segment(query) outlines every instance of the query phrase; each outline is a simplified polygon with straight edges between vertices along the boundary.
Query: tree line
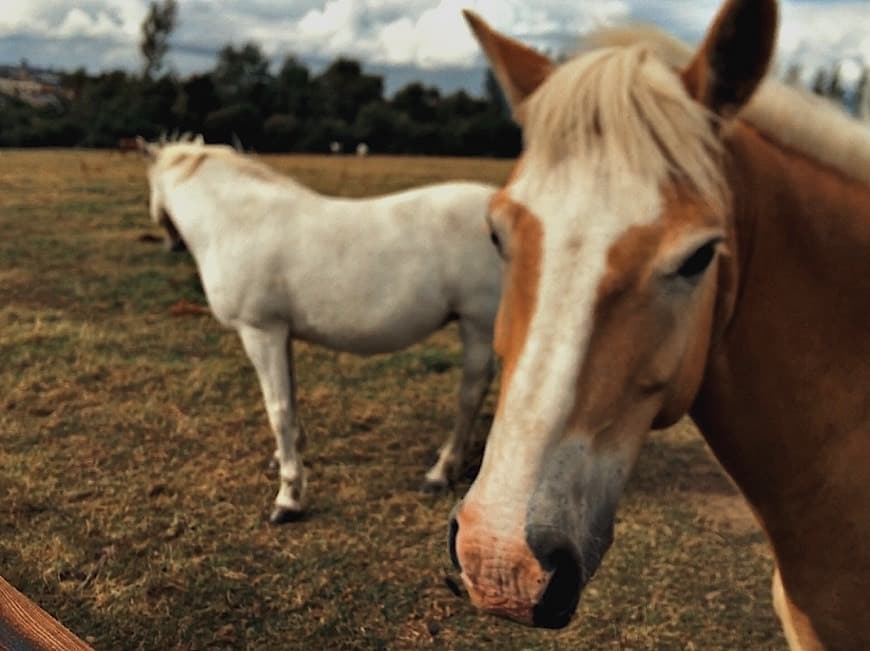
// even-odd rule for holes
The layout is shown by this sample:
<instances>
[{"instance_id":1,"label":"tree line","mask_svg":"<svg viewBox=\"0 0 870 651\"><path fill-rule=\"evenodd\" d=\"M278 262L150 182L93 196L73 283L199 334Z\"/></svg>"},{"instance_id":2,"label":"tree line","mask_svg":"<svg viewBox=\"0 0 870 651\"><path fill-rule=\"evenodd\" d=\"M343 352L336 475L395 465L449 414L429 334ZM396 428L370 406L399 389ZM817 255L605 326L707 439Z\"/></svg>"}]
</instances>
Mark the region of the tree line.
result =
<instances>
[{"instance_id":1,"label":"tree line","mask_svg":"<svg viewBox=\"0 0 870 651\"><path fill-rule=\"evenodd\" d=\"M520 151L520 131L511 121L497 85L490 75L485 98L472 97L463 90L444 95L436 88L413 82L385 99L382 77L367 73L358 61L340 57L316 75L294 56L288 56L276 72L271 72L269 61L257 44L249 43L236 47L229 44L218 53L215 66L210 71L181 78L168 73L154 74L159 67L148 61L145 75L116 71L89 76L84 70L61 74L60 83L69 96L49 106L35 107L11 97L0 98L0 147L55 146L116 147L119 139L138 134L150 139L176 130L202 133L208 142L241 143L247 148L265 152L327 152L331 142L343 143L346 152L364 141L373 152L442 155L513 156Z\"/></svg>"},{"instance_id":2,"label":"tree line","mask_svg":"<svg viewBox=\"0 0 870 651\"><path fill-rule=\"evenodd\" d=\"M520 151L520 130L511 122L503 96L491 73L486 80L486 97L476 98L461 90L444 96L437 88L411 82L389 99L385 98L382 77L366 73L358 61L340 57L315 76L297 57L287 56L275 74L261 48L253 42L237 47L228 45L219 52L213 70L183 78L166 72L164 62L178 18L177 0L153 0L141 26L140 51L144 65L140 74L117 71L91 76L81 70L61 75L60 85L67 91L57 102L37 108L12 97L0 97L0 146L60 146L115 147L120 139L136 135L151 138L178 130L201 133L208 142L237 143L256 151L327 152L333 142L342 143L347 152L363 141L373 152L436 155L514 156Z\"/></svg>"}]
</instances>

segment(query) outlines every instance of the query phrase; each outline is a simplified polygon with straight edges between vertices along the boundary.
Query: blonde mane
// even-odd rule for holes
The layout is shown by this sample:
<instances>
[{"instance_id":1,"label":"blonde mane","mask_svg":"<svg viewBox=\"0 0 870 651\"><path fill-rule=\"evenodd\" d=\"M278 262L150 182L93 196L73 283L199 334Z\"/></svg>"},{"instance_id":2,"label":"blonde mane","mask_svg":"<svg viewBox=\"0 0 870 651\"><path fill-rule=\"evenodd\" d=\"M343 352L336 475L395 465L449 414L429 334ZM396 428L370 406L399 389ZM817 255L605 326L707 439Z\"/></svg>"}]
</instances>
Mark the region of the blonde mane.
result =
<instances>
[{"instance_id":1,"label":"blonde mane","mask_svg":"<svg viewBox=\"0 0 870 651\"><path fill-rule=\"evenodd\" d=\"M173 142L161 146L155 160L154 165L164 171L173 170L179 172L178 180L182 181L192 177L207 159L221 160L233 166L240 175L273 183L289 183L301 188L305 188L293 179L280 173L264 163L239 152L227 145L209 145L192 142Z\"/></svg>"},{"instance_id":2,"label":"blonde mane","mask_svg":"<svg viewBox=\"0 0 870 651\"><path fill-rule=\"evenodd\" d=\"M737 115L768 138L782 146L831 168L848 178L870 186L870 129L851 117L840 107L806 91L795 89L773 79L766 79L745 108ZM656 29L647 27L623 28L602 30L588 37L585 47L610 48L645 48L651 50L670 69L686 67L694 53L693 48Z\"/></svg>"},{"instance_id":3,"label":"blonde mane","mask_svg":"<svg viewBox=\"0 0 870 651\"><path fill-rule=\"evenodd\" d=\"M722 170L723 148L714 128L714 117L688 96L679 79L648 44L639 40L624 47L603 47L584 53L556 69L523 108L528 156L555 162L566 157L579 157L603 178L618 179L627 172L645 177L656 184L674 178L687 184L714 209L721 210L728 206L729 196Z\"/></svg>"}]
</instances>

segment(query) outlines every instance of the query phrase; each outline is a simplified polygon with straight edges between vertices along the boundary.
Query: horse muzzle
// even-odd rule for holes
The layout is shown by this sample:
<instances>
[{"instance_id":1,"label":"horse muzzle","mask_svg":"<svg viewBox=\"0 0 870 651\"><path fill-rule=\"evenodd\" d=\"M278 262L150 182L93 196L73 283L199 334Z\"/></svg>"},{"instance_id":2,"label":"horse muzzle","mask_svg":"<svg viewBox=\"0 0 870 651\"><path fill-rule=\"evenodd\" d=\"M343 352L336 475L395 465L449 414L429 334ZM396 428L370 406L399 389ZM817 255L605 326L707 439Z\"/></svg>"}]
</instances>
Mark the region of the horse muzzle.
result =
<instances>
[{"instance_id":1,"label":"horse muzzle","mask_svg":"<svg viewBox=\"0 0 870 651\"><path fill-rule=\"evenodd\" d=\"M479 525L483 521L459 504L451 516L449 531L449 547L452 560L461 573L462 579L475 606L486 612L511 619L527 625L548 628L562 628L568 624L576 610L585 580L580 550L568 536L554 527L533 525L517 529L513 533L493 534Z\"/></svg>"}]
</instances>

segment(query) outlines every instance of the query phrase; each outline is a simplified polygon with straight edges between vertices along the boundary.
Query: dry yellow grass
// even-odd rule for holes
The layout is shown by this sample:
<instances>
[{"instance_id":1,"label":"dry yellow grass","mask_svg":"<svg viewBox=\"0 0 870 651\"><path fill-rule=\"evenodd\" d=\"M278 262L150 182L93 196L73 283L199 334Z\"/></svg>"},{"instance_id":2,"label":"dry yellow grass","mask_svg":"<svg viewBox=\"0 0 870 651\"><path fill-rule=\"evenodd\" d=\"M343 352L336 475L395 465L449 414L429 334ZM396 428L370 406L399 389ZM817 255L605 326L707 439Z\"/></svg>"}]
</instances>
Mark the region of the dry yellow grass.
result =
<instances>
[{"instance_id":1,"label":"dry yellow grass","mask_svg":"<svg viewBox=\"0 0 870 651\"><path fill-rule=\"evenodd\" d=\"M692 427L686 424L651 437L621 508L614 547L584 595L576 622L562 632L538 631L480 615L447 588L445 578L452 575L445 549L446 517L457 495L430 498L415 491L454 414L460 352L455 331L450 329L411 349L391 356L360 358L299 345L300 408L312 440L305 459L310 471L310 518L276 529L264 522L276 485L265 466L273 446L254 375L233 333L223 330L209 316L172 317L168 308L180 299L203 303L192 261L139 238L156 231L148 221L143 163L133 155L71 151L0 152L0 574L100 649L783 649L768 593L771 565L762 537ZM267 158L270 163L325 192L347 195L373 194L451 177L503 181L510 164L500 161L297 156ZM483 437L493 410L491 397L478 432Z\"/></svg>"}]
</instances>

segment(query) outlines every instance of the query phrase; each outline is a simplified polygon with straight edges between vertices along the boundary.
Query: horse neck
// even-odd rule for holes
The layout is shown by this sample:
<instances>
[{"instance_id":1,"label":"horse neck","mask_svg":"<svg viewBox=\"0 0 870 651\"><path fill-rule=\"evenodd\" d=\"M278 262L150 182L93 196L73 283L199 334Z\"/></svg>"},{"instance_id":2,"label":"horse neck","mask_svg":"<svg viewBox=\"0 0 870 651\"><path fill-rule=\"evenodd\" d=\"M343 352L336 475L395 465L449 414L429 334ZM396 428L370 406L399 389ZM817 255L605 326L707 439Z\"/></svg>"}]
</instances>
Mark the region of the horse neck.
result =
<instances>
[{"instance_id":1,"label":"horse neck","mask_svg":"<svg viewBox=\"0 0 870 651\"><path fill-rule=\"evenodd\" d=\"M320 196L312 190L288 177L272 179L247 175L242 171L219 160L203 166L189 178L179 181L169 177L166 182L173 185L166 191L168 211L194 257L204 254L206 250L228 234L252 234L263 226L265 222L275 219L284 220L292 219L291 211L309 202L321 201ZM192 210L187 204L193 196L199 197ZM282 209L276 212L275 203L280 202Z\"/></svg>"},{"instance_id":2,"label":"horse neck","mask_svg":"<svg viewBox=\"0 0 870 651\"><path fill-rule=\"evenodd\" d=\"M870 189L804 156L785 149L745 124L737 124L730 140L730 180L734 189L734 220L738 290L732 313L719 342L711 350L706 375L692 412L717 457L746 494L773 543L778 559L812 548L810 541L829 536L824 544L839 545L845 519L855 514L852 524L870 536L870 500L866 486L866 465L870 455L870 336ZM864 552L861 562L870 571L870 552Z\"/></svg>"}]
</instances>

